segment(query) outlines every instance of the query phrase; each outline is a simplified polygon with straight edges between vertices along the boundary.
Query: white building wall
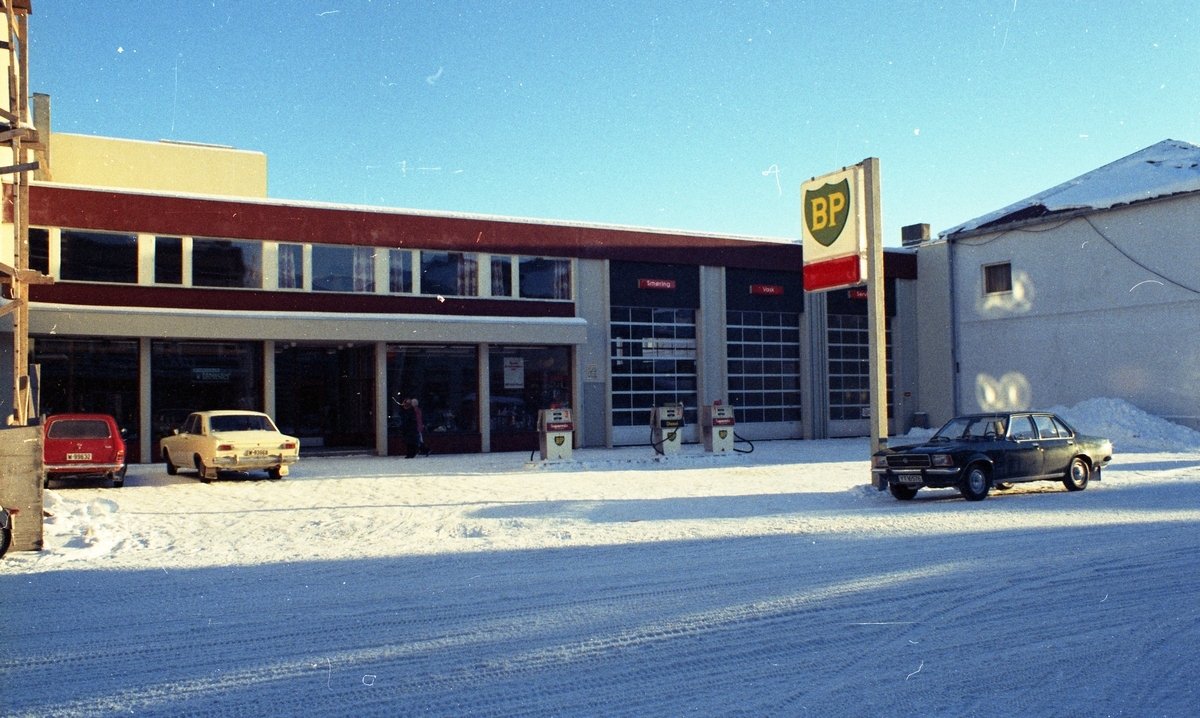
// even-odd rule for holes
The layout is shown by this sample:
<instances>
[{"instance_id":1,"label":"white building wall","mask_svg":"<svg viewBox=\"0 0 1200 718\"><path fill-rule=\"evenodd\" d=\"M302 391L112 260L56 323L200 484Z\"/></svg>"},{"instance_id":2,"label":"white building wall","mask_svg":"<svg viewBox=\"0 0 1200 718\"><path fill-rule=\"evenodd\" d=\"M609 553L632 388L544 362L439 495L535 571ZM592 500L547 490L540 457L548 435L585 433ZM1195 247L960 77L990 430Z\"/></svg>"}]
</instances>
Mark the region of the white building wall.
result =
<instances>
[{"instance_id":1,"label":"white building wall","mask_svg":"<svg viewBox=\"0 0 1200 718\"><path fill-rule=\"evenodd\" d=\"M1200 195L1193 194L1029 226L1029 228L960 239L954 245L954 279L960 365L959 398L961 410L1045 408L1058 404L1069 406L1092 397L1121 398L1148 412L1188 423L1200 423L1200 266L1195 241L1200 223ZM982 266L1003 261L1012 261L1013 291L1002 295L984 295Z\"/></svg>"}]
</instances>

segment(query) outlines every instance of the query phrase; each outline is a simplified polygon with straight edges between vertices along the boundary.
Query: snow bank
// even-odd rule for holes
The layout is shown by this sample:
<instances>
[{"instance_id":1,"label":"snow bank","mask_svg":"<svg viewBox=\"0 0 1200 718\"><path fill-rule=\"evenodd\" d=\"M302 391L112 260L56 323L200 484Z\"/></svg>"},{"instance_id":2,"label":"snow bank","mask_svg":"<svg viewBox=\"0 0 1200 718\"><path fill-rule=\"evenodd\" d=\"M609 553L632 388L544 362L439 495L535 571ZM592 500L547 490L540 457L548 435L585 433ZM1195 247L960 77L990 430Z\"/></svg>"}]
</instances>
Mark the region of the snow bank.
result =
<instances>
[{"instance_id":1,"label":"snow bank","mask_svg":"<svg viewBox=\"0 0 1200 718\"><path fill-rule=\"evenodd\" d=\"M1055 406L1048 409L1062 417L1079 432L1107 438L1113 442L1115 452L1188 452L1200 449L1200 433L1191 429L1151 415L1124 400L1109 398L1095 398L1082 401L1070 408Z\"/></svg>"}]
</instances>

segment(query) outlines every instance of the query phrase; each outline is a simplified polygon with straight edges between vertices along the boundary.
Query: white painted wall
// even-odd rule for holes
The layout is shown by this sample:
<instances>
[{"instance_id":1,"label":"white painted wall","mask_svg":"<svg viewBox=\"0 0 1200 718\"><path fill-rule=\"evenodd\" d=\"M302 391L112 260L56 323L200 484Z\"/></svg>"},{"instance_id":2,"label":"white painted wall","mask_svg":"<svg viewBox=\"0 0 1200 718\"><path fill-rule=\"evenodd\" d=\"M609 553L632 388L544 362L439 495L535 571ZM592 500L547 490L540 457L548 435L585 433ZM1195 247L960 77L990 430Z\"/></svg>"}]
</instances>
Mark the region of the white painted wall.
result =
<instances>
[{"instance_id":1,"label":"white painted wall","mask_svg":"<svg viewBox=\"0 0 1200 718\"><path fill-rule=\"evenodd\" d=\"M1070 405L1095 396L1121 398L1150 413L1190 423L1185 417L1200 417L1200 254L1197 250L1200 227L1200 192L1064 220L1050 221L1020 230L971 237L954 242L954 278L960 364L959 400L962 411L1008 408L1044 408L1057 404ZM984 296L982 282L983 265L1011 260L1014 288L1010 294Z\"/></svg>"}]
</instances>

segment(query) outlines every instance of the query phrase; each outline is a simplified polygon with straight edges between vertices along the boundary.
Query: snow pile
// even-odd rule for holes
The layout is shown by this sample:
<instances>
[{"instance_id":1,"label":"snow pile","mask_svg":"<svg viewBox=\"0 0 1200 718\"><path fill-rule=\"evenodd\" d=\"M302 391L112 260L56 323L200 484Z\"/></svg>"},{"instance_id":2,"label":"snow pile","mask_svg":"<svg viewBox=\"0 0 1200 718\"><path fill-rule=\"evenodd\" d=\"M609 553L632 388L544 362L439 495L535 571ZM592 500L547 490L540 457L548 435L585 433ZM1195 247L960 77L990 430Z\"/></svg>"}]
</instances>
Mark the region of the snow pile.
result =
<instances>
[{"instance_id":1,"label":"snow pile","mask_svg":"<svg viewBox=\"0 0 1200 718\"><path fill-rule=\"evenodd\" d=\"M1124 400L1109 398L1095 398L1082 401L1070 408L1056 406L1047 410L1059 415L1080 433L1107 438L1113 442L1115 452L1188 452L1200 449L1200 433L1191 429L1151 415Z\"/></svg>"},{"instance_id":2,"label":"snow pile","mask_svg":"<svg viewBox=\"0 0 1200 718\"><path fill-rule=\"evenodd\" d=\"M114 554L123 546L129 532L120 523L118 503L106 498L95 498L88 501L80 501L65 499L56 492L47 490L43 494L44 514L44 541L46 550L64 561L84 561Z\"/></svg>"},{"instance_id":3,"label":"snow pile","mask_svg":"<svg viewBox=\"0 0 1200 718\"><path fill-rule=\"evenodd\" d=\"M994 223L1003 223L1004 218L1039 206L1050 212L1078 209L1105 209L1118 205L1200 190L1200 148L1190 143L1168 139L1013 204L954 227L942 233L944 237L981 228Z\"/></svg>"}]
</instances>

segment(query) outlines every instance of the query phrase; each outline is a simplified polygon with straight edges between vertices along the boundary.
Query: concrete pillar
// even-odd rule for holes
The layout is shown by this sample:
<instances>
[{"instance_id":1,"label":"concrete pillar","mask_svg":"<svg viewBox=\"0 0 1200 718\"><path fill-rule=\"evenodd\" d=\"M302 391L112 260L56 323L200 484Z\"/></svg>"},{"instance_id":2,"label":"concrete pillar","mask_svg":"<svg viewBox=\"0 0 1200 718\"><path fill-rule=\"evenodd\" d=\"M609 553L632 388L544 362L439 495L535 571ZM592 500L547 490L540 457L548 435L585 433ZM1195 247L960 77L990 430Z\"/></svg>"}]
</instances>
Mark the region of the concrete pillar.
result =
<instances>
[{"instance_id":1,"label":"concrete pillar","mask_svg":"<svg viewBox=\"0 0 1200 718\"><path fill-rule=\"evenodd\" d=\"M388 456L388 404L387 361L387 345L384 341L375 342L375 418L376 450L378 456Z\"/></svg>"},{"instance_id":2,"label":"concrete pillar","mask_svg":"<svg viewBox=\"0 0 1200 718\"><path fill-rule=\"evenodd\" d=\"M276 414L275 354L275 341L266 339L263 343L263 412L269 415L274 422Z\"/></svg>"},{"instance_id":3,"label":"concrete pillar","mask_svg":"<svg viewBox=\"0 0 1200 718\"><path fill-rule=\"evenodd\" d=\"M151 339L147 337L140 337L139 342L139 439L140 464L151 463L153 458L153 441L152 392L152 362Z\"/></svg>"},{"instance_id":4,"label":"concrete pillar","mask_svg":"<svg viewBox=\"0 0 1200 718\"><path fill-rule=\"evenodd\" d=\"M481 435L481 451L489 454L491 450L490 441L490 366L489 345L485 343L480 343L477 350L478 384L477 394L479 398L478 408L479 416L479 428Z\"/></svg>"}]
</instances>

